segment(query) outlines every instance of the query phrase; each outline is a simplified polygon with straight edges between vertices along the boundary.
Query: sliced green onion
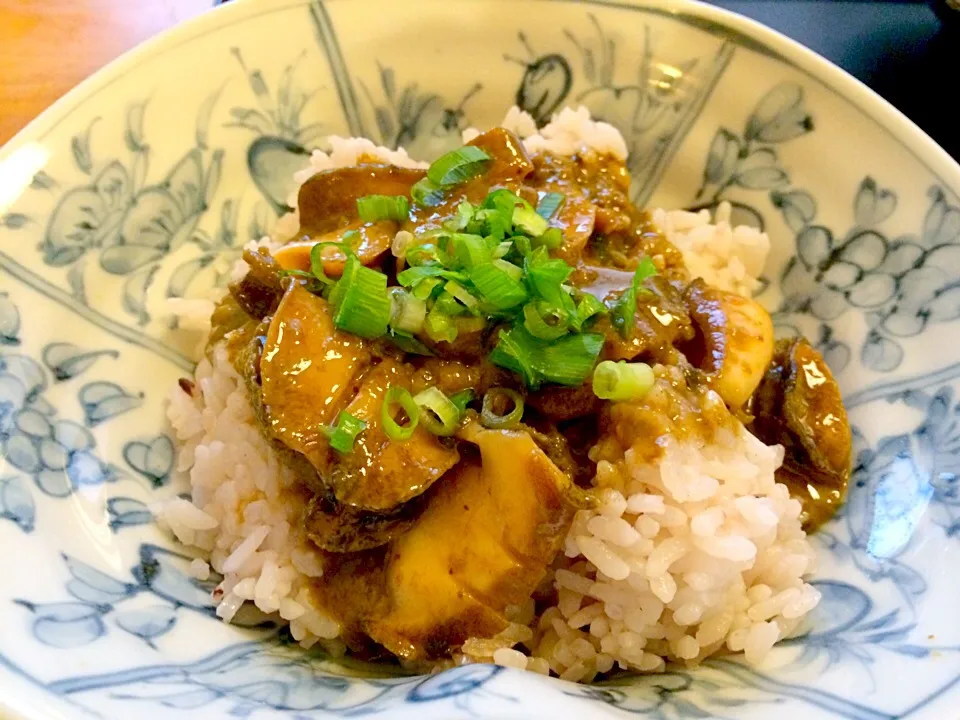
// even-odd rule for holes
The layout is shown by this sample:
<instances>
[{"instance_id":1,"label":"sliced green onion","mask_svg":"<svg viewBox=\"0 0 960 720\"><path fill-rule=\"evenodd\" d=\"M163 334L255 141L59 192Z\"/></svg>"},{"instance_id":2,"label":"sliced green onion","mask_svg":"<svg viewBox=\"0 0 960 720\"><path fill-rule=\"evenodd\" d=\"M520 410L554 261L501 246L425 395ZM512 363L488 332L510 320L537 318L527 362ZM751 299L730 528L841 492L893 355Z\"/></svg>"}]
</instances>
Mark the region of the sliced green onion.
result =
<instances>
[{"instance_id":1,"label":"sliced green onion","mask_svg":"<svg viewBox=\"0 0 960 720\"><path fill-rule=\"evenodd\" d=\"M511 230L513 225L513 218L514 210L519 206L527 205L521 198L509 190L505 189L497 189L487 195L482 205L482 209L474 216L483 223L486 235L492 236L499 241L504 239Z\"/></svg>"},{"instance_id":2,"label":"sliced green onion","mask_svg":"<svg viewBox=\"0 0 960 720\"><path fill-rule=\"evenodd\" d=\"M338 242L323 242L314 244L311 249L310 254L311 273L317 280L326 285L331 285L338 281L327 276L323 266L324 261L330 258L324 258L323 251L327 248L331 247L335 248L342 253L348 258L353 254L352 250Z\"/></svg>"},{"instance_id":3,"label":"sliced green onion","mask_svg":"<svg viewBox=\"0 0 960 720\"><path fill-rule=\"evenodd\" d=\"M492 250L486 239L479 235L456 233L450 237L449 242L454 257L458 266L468 269L480 264L488 262L492 259Z\"/></svg>"},{"instance_id":4,"label":"sliced green onion","mask_svg":"<svg viewBox=\"0 0 960 720\"><path fill-rule=\"evenodd\" d=\"M401 258L405 258L407 253L414 241L414 236L410 231L400 230L395 236L391 244L391 253L396 257Z\"/></svg>"},{"instance_id":5,"label":"sliced green onion","mask_svg":"<svg viewBox=\"0 0 960 720\"><path fill-rule=\"evenodd\" d=\"M579 332L585 323L596 315L602 313L606 310L605 306L594 296L588 293L584 293L576 307L575 321L573 321L574 329Z\"/></svg>"},{"instance_id":6,"label":"sliced green onion","mask_svg":"<svg viewBox=\"0 0 960 720\"><path fill-rule=\"evenodd\" d=\"M513 279L519 282L523 280L523 269L514 264L502 259L496 259L492 261L493 265L506 273Z\"/></svg>"},{"instance_id":7,"label":"sliced green onion","mask_svg":"<svg viewBox=\"0 0 960 720\"><path fill-rule=\"evenodd\" d=\"M384 274L363 266L355 256L351 256L348 260L342 276L331 294L331 300L337 308L333 319L336 327L364 338L373 339L386 334L391 312L391 302L386 292L387 278Z\"/></svg>"},{"instance_id":8,"label":"sliced green onion","mask_svg":"<svg viewBox=\"0 0 960 720\"><path fill-rule=\"evenodd\" d=\"M540 340L553 341L568 333L566 314L556 308L543 301L527 303L523 308L524 326L531 335Z\"/></svg>"},{"instance_id":9,"label":"sliced green onion","mask_svg":"<svg viewBox=\"0 0 960 720\"><path fill-rule=\"evenodd\" d=\"M550 220L557 212L566 199L564 193L554 192L547 192L539 200L536 211L544 220Z\"/></svg>"},{"instance_id":10,"label":"sliced green onion","mask_svg":"<svg viewBox=\"0 0 960 720\"><path fill-rule=\"evenodd\" d=\"M549 226L547 221L528 206L516 206L513 211L512 222L515 227L531 237L537 238L546 232Z\"/></svg>"},{"instance_id":11,"label":"sliced green onion","mask_svg":"<svg viewBox=\"0 0 960 720\"><path fill-rule=\"evenodd\" d=\"M412 333L417 333L422 330L427 311L426 302L410 293L398 287L391 287L388 292L391 302L391 312L389 322L390 327L401 332Z\"/></svg>"},{"instance_id":12,"label":"sliced green onion","mask_svg":"<svg viewBox=\"0 0 960 720\"><path fill-rule=\"evenodd\" d=\"M523 283L516 279L507 271L490 262L475 267L469 271L469 279L487 304L497 310L506 310L517 306L526 301L528 295Z\"/></svg>"},{"instance_id":13,"label":"sliced green onion","mask_svg":"<svg viewBox=\"0 0 960 720\"><path fill-rule=\"evenodd\" d=\"M467 275L457 272L449 270L440 265L420 265L408 268L397 275L397 280L399 284L405 287L415 286L423 280L427 278L436 277L455 280L467 280Z\"/></svg>"},{"instance_id":14,"label":"sliced green onion","mask_svg":"<svg viewBox=\"0 0 960 720\"><path fill-rule=\"evenodd\" d=\"M458 316L466 314L469 310L450 293L445 290L434 300L433 310L439 313L452 318Z\"/></svg>"},{"instance_id":15,"label":"sliced green onion","mask_svg":"<svg viewBox=\"0 0 960 720\"><path fill-rule=\"evenodd\" d=\"M493 257L496 259L500 259L507 255L513 247L513 243L508 241L504 241L499 243L493 252Z\"/></svg>"},{"instance_id":16,"label":"sliced green onion","mask_svg":"<svg viewBox=\"0 0 960 720\"><path fill-rule=\"evenodd\" d=\"M513 244L522 257L527 257L533 252L533 245L531 239L523 235L518 235L511 238Z\"/></svg>"},{"instance_id":17,"label":"sliced green onion","mask_svg":"<svg viewBox=\"0 0 960 720\"><path fill-rule=\"evenodd\" d=\"M521 395L512 389L500 387L496 387L487 391L483 399L480 421L483 426L493 429L508 429L514 427L521 421L524 410L524 401ZM503 404L510 408L509 412L504 412L502 408Z\"/></svg>"},{"instance_id":18,"label":"sliced green onion","mask_svg":"<svg viewBox=\"0 0 960 720\"><path fill-rule=\"evenodd\" d=\"M427 176L413 185L411 189L411 197L416 204L425 207L433 207L440 204L444 198L444 189L432 182Z\"/></svg>"},{"instance_id":19,"label":"sliced green onion","mask_svg":"<svg viewBox=\"0 0 960 720\"><path fill-rule=\"evenodd\" d=\"M471 388L457 392L450 397L451 402L456 405L462 416L466 411L468 404L473 401L475 394Z\"/></svg>"},{"instance_id":20,"label":"sliced green onion","mask_svg":"<svg viewBox=\"0 0 960 720\"><path fill-rule=\"evenodd\" d=\"M544 248L539 248L525 259L526 277L531 288L538 296L554 304L561 304L560 296L568 293L561 287L574 269L563 260L556 258L550 258Z\"/></svg>"},{"instance_id":21,"label":"sliced green onion","mask_svg":"<svg viewBox=\"0 0 960 720\"><path fill-rule=\"evenodd\" d=\"M445 291L449 293L464 306L467 310L473 314L479 314L479 301L465 288L454 280L448 280L444 287Z\"/></svg>"},{"instance_id":22,"label":"sliced green onion","mask_svg":"<svg viewBox=\"0 0 960 720\"><path fill-rule=\"evenodd\" d=\"M535 246L542 246L552 250L559 248L563 243L563 236L562 232L559 228L551 227L546 230L546 231L536 238Z\"/></svg>"},{"instance_id":23,"label":"sliced green onion","mask_svg":"<svg viewBox=\"0 0 960 720\"><path fill-rule=\"evenodd\" d=\"M427 171L427 179L437 186L446 187L460 184L484 172L490 164L492 159L489 154L477 147L467 145L443 155L431 164Z\"/></svg>"},{"instance_id":24,"label":"sliced green onion","mask_svg":"<svg viewBox=\"0 0 960 720\"><path fill-rule=\"evenodd\" d=\"M634 275L634 283L638 285L648 278L658 274L657 269L651 258L644 256L639 262Z\"/></svg>"},{"instance_id":25,"label":"sliced green onion","mask_svg":"<svg viewBox=\"0 0 960 720\"><path fill-rule=\"evenodd\" d=\"M431 243L424 243L420 244L413 244L407 247L406 258L408 264L412 266L418 266L439 261L439 255L437 247Z\"/></svg>"},{"instance_id":26,"label":"sliced green onion","mask_svg":"<svg viewBox=\"0 0 960 720\"><path fill-rule=\"evenodd\" d=\"M357 199L356 203L359 216L364 222L375 222L389 220L400 222L408 218L409 212L409 200L404 196L369 195Z\"/></svg>"},{"instance_id":27,"label":"sliced green onion","mask_svg":"<svg viewBox=\"0 0 960 720\"><path fill-rule=\"evenodd\" d=\"M415 395L414 400L420 409L420 418L426 429L435 435L443 437L452 436L456 431L462 418L462 413L458 406L438 388L433 386Z\"/></svg>"},{"instance_id":28,"label":"sliced green onion","mask_svg":"<svg viewBox=\"0 0 960 720\"><path fill-rule=\"evenodd\" d=\"M498 343L488 357L493 364L511 371L521 376L527 386L533 388L538 387L542 379L540 374L535 367L537 354L540 344L528 333L522 327L500 331Z\"/></svg>"},{"instance_id":29,"label":"sliced green onion","mask_svg":"<svg viewBox=\"0 0 960 720\"><path fill-rule=\"evenodd\" d=\"M435 342L446 342L451 343L456 340L458 332L457 326L450 317L435 307L428 314L425 322L424 329L428 337Z\"/></svg>"},{"instance_id":30,"label":"sliced green onion","mask_svg":"<svg viewBox=\"0 0 960 720\"><path fill-rule=\"evenodd\" d=\"M287 277L289 276L302 278L312 280L316 279L312 272L305 271L298 269L282 269L277 272L282 277Z\"/></svg>"},{"instance_id":31,"label":"sliced green onion","mask_svg":"<svg viewBox=\"0 0 960 720\"><path fill-rule=\"evenodd\" d=\"M501 331L498 344L488 358L492 363L521 375L528 387L536 388L544 381L571 386L581 385L593 369L605 340L601 334L583 334L569 335L550 343L537 340L524 327L520 326L507 331Z\"/></svg>"},{"instance_id":32,"label":"sliced green onion","mask_svg":"<svg viewBox=\"0 0 960 720\"><path fill-rule=\"evenodd\" d=\"M413 354L425 356L434 356L434 353L422 342L416 338L403 332L391 331L388 337L393 344L403 352Z\"/></svg>"},{"instance_id":33,"label":"sliced green onion","mask_svg":"<svg viewBox=\"0 0 960 720\"><path fill-rule=\"evenodd\" d=\"M461 232L466 230L473 219L476 209L471 203L464 201L458 205L456 215L443 222L444 228L453 232Z\"/></svg>"},{"instance_id":34,"label":"sliced green onion","mask_svg":"<svg viewBox=\"0 0 960 720\"><path fill-rule=\"evenodd\" d=\"M607 360L598 364L594 370L592 386L594 394L600 399L617 401L640 400L653 388L655 381L655 376L650 366L642 362L628 363L624 361L616 362Z\"/></svg>"},{"instance_id":35,"label":"sliced green onion","mask_svg":"<svg viewBox=\"0 0 960 720\"><path fill-rule=\"evenodd\" d=\"M644 257L640 262L635 272L630 285L621 295L611 310L611 316L614 326L617 327L623 337L627 337L632 333L635 326L637 294L641 289L642 282L651 276L657 274L657 269L649 257Z\"/></svg>"},{"instance_id":36,"label":"sliced green onion","mask_svg":"<svg viewBox=\"0 0 960 720\"><path fill-rule=\"evenodd\" d=\"M348 453L352 451L356 437L367 427L367 423L345 411L340 411L336 425L323 429L328 438L330 446L339 453Z\"/></svg>"},{"instance_id":37,"label":"sliced green onion","mask_svg":"<svg viewBox=\"0 0 960 720\"><path fill-rule=\"evenodd\" d=\"M436 277L430 277L420 281L414 286L413 291L414 297L425 301L431 298L435 290L443 287L443 280Z\"/></svg>"},{"instance_id":38,"label":"sliced green onion","mask_svg":"<svg viewBox=\"0 0 960 720\"><path fill-rule=\"evenodd\" d=\"M419 423L419 408L409 391L402 387L394 386L387 389L381 408L381 421L384 432L389 439L396 441L406 441L412 436ZM392 405L399 405L407 417L407 421L403 426L395 421L392 409Z\"/></svg>"},{"instance_id":39,"label":"sliced green onion","mask_svg":"<svg viewBox=\"0 0 960 720\"><path fill-rule=\"evenodd\" d=\"M566 386L578 386L584 383L594 366L604 344L604 336L596 333L585 333L566 336L542 348L536 357L537 369L546 381Z\"/></svg>"}]
</instances>

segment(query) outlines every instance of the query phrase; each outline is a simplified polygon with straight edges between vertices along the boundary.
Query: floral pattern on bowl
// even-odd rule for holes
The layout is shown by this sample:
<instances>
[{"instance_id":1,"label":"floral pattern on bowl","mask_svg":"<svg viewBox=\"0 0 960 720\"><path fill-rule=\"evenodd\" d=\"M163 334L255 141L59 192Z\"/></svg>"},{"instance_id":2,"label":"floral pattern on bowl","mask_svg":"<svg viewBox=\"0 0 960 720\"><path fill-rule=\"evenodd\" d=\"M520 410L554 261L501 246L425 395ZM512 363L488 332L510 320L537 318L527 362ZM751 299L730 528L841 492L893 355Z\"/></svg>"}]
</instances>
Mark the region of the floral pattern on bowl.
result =
<instances>
[{"instance_id":1,"label":"floral pattern on bowl","mask_svg":"<svg viewBox=\"0 0 960 720\"><path fill-rule=\"evenodd\" d=\"M767 717L772 709L788 718L938 718L959 699L960 637L954 617L960 512L959 350L949 341L960 313L960 169L893 110L834 68L765 29L720 11L684 2L406 0L402 8L385 0L246 0L215 11L140 48L69 95L0 153L0 564L3 569L0 699L16 716L173 717L250 716L304 718L383 714L399 718L639 716L652 718ZM563 105L582 104L621 129L629 143L637 203L708 209L729 200L739 220L767 229L775 243L762 294L783 334L802 332L814 340L843 384L855 429L856 457L850 502L820 534L822 603L808 635L781 644L762 668L748 668L734 656L645 678L622 678L586 688L491 666L467 666L431 677L386 677L359 663L329 660L293 647L283 630L251 620L229 628L215 619L209 594L217 579L199 582L187 574L189 558L151 525L150 504L182 491L161 407L168 388L189 368L196 337L168 308L168 298L195 299L222 285L243 244L268 232L287 207L293 172L328 133L361 135L429 158L456 143L464 127L494 124L515 103L542 121Z\"/></svg>"}]
</instances>

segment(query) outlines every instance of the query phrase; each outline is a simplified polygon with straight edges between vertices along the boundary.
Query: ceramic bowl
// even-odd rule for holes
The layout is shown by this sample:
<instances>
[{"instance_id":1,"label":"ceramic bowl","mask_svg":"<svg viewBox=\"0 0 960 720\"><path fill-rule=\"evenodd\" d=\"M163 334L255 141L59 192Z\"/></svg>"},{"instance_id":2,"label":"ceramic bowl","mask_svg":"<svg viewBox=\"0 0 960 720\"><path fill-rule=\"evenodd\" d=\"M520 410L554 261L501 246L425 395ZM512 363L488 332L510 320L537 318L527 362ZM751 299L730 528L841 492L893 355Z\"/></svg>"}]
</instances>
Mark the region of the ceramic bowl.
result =
<instances>
[{"instance_id":1,"label":"ceramic bowl","mask_svg":"<svg viewBox=\"0 0 960 720\"><path fill-rule=\"evenodd\" d=\"M709 717L873 720L946 718L960 701L960 573L960 404L960 226L960 168L900 114L840 70L768 29L714 8L682 1L554 0L238 0L175 29L119 60L61 100L0 152L0 703L17 718L321 718L381 714L399 718ZM190 369L195 336L168 312L167 298L198 298L223 282L243 243L266 233L284 210L293 172L327 134L359 134L427 159L456 144L463 127L493 125L515 103L542 121L563 105L583 104L625 133L638 204L706 208L728 199L740 219L765 228L774 242L762 295L783 334L801 331L815 342L841 381L855 430L855 467L848 505L814 538L823 560L816 582L824 597L807 635L779 645L762 667L748 668L735 657L589 687L479 664L428 677L374 677L364 665L334 662L290 646L275 628L223 626L211 613L210 584L188 579L183 553L151 524L150 504L181 492L162 404L171 384Z\"/></svg>"}]
</instances>

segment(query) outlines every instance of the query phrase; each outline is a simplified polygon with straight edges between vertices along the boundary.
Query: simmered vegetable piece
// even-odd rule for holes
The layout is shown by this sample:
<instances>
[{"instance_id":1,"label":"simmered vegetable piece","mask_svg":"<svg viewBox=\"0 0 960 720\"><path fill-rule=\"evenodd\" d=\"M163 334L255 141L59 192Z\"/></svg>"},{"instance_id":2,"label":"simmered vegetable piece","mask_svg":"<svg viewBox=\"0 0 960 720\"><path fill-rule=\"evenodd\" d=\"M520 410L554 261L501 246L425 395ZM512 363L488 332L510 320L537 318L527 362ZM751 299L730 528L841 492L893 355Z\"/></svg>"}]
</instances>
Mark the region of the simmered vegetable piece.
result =
<instances>
[{"instance_id":1,"label":"simmered vegetable piece","mask_svg":"<svg viewBox=\"0 0 960 720\"><path fill-rule=\"evenodd\" d=\"M305 455L321 474L326 471L328 464L328 444L325 428L333 422L354 391L357 376L369 365L371 358L366 341L335 329L330 305L323 299L309 292L301 284L293 283L287 290L270 324L260 364L262 388L262 401L269 433L292 449Z\"/></svg>"},{"instance_id":2,"label":"simmered vegetable piece","mask_svg":"<svg viewBox=\"0 0 960 720\"><path fill-rule=\"evenodd\" d=\"M357 200L372 195L399 196L409 196L411 187L425 176L425 172L388 165L367 164L318 172L306 181L300 189L298 199L300 218L300 237L305 235L317 239L326 234L340 229L358 220Z\"/></svg>"},{"instance_id":3,"label":"simmered vegetable piece","mask_svg":"<svg viewBox=\"0 0 960 720\"><path fill-rule=\"evenodd\" d=\"M711 385L732 408L739 408L748 400L760 383L773 355L774 338L773 325L769 313L754 300L709 287L701 280L696 280L687 288L686 297L691 316L702 334L703 346L699 364Z\"/></svg>"},{"instance_id":4,"label":"simmered vegetable piece","mask_svg":"<svg viewBox=\"0 0 960 720\"><path fill-rule=\"evenodd\" d=\"M392 544L386 565L386 587L389 599L389 612L368 626L370 635L400 657L414 659L441 656L470 637L489 637L507 626L503 613L507 606L524 601L541 581L551 560L560 547L577 505L572 484L524 432L485 430L473 425L465 436L480 448L480 463L464 462L443 483L414 528Z\"/></svg>"},{"instance_id":5,"label":"simmered vegetable piece","mask_svg":"<svg viewBox=\"0 0 960 720\"><path fill-rule=\"evenodd\" d=\"M382 511L394 508L422 493L459 461L459 452L449 444L445 444L423 427L418 426L408 441L392 442L384 432L381 420L381 408L387 389L392 386L405 387L411 383L411 368L385 358L365 376L356 395L346 408L348 413L368 424L358 438L351 453L332 455L328 473L329 483L337 499L344 504L373 511Z\"/></svg>"},{"instance_id":6,"label":"simmered vegetable piece","mask_svg":"<svg viewBox=\"0 0 960 720\"><path fill-rule=\"evenodd\" d=\"M788 485L804 507L804 522L807 527L815 527L830 518L845 498L851 467L851 431L839 388L824 360L804 338L779 340L772 361L754 397L751 409L755 417L752 430L767 444L783 443L786 451L783 467L778 472L778 479Z\"/></svg>"}]
</instances>

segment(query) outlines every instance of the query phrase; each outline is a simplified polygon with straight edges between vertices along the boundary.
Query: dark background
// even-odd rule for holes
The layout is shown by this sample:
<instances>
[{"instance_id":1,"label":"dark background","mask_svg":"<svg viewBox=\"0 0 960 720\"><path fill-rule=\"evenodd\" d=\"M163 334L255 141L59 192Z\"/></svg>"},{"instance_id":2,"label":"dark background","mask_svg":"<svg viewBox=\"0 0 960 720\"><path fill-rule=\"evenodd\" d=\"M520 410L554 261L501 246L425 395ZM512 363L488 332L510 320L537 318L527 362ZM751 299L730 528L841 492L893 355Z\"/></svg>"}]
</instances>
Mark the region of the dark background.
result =
<instances>
[{"instance_id":1,"label":"dark background","mask_svg":"<svg viewBox=\"0 0 960 720\"><path fill-rule=\"evenodd\" d=\"M940 21L930 6L923 2L847 0L711 0L713 4L755 19L798 41L846 70L884 97L922 128L956 159L960 161L960 20Z\"/></svg>"}]
</instances>

